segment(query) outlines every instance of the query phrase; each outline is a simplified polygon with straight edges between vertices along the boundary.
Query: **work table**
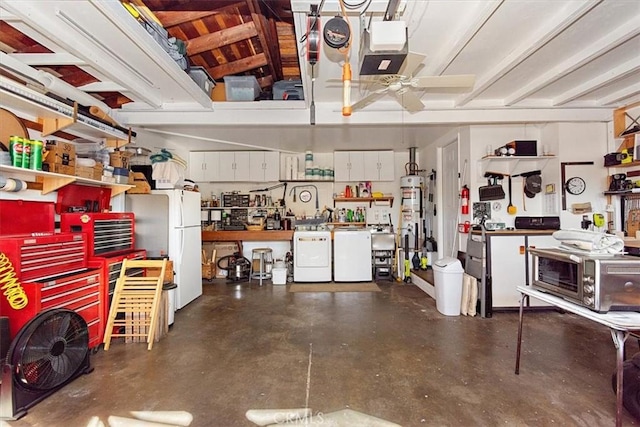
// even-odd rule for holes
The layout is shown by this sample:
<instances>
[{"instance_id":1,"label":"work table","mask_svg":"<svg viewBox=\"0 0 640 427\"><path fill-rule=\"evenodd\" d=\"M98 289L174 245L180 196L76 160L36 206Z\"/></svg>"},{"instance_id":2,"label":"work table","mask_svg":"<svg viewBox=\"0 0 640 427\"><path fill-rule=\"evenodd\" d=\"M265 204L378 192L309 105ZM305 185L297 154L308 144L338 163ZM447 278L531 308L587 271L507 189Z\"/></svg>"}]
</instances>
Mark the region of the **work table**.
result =
<instances>
[{"instance_id":1,"label":"work table","mask_svg":"<svg viewBox=\"0 0 640 427\"><path fill-rule=\"evenodd\" d=\"M219 242L242 241L291 241L293 238L293 230L268 230L250 231L246 230L230 231L216 230L218 231L202 231L202 242Z\"/></svg>"},{"instance_id":2,"label":"work table","mask_svg":"<svg viewBox=\"0 0 640 427\"><path fill-rule=\"evenodd\" d=\"M553 229L542 229L538 230L530 229L514 229L510 230L505 229L501 230L488 230L484 232L488 236L498 236L533 235L531 236L540 235L549 235L553 234L557 230ZM475 235L480 235L482 231L474 229L471 233Z\"/></svg>"}]
</instances>

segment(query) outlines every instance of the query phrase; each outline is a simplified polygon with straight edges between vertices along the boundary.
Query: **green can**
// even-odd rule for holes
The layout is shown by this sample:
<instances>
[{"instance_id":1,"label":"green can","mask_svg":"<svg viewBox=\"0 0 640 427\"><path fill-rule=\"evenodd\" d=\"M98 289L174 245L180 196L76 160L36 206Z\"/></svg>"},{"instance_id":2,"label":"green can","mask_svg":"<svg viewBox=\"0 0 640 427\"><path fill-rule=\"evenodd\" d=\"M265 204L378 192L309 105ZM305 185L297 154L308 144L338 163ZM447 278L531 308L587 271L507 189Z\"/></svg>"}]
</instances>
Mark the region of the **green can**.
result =
<instances>
[{"instance_id":1,"label":"green can","mask_svg":"<svg viewBox=\"0 0 640 427\"><path fill-rule=\"evenodd\" d=\"M9 143L9 149L11 161L12 166L17 167L22 167L23 149L23 138L19 136L10 136Z\"/></svg>"},{"instance_id":2,"label":"green can","mask_svg":"<svg viewBox=\"0 0 640 427\"><path fill-rule=\"evenodd\" d=\"M31 140L23 138L22 159L22 168L30 169L30 166L31 154L32 142Z\"/></svg>"},{"instance_id":3,"label":"green can","mask_svg":"<svg viewBox=\"0 0 640 427\"><path fill-rule=\"evenodd\" d=\"M43 153L43 149L44 145L42 140L31 140L31 151L30 164L29 168L33 170L38 170L38 171L42 170Z\"/></svg>"}]
</instances>

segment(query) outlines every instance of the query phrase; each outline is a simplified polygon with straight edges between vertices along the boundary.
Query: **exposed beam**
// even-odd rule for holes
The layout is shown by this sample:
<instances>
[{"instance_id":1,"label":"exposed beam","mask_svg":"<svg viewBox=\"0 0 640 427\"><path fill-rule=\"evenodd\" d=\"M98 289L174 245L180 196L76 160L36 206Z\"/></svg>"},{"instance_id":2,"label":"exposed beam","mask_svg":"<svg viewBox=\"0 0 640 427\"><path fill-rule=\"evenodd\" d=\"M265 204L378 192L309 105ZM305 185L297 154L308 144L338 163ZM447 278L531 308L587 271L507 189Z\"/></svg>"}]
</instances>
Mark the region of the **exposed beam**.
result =
<instances>
[{"instance_id":1,"label":"exposed beam","mask_svg":"<svg viewBox=\"0 0 640 427\"><path fill-rule=\"evenodd\" d=\"M479 14L473 18L473 22L470 22L459 27L467 29L451 44L451 46L447 51L442 53L432 60L426 68L427 71L424 75L441 75L457 57L472 39L504 2L504 0L493 0L485 3L485 6ZM429 7L428 3L425 3L423 7ZM452 31L453 35L459 32Z\"/></svg>"},{"instance_id":2,"label":"exposed beam","mask_svg":"<svg viewBox=\"0 0 640 427\"><path fill-rule=\"evenodd\" d=\"M253 21L256 25L256 28L258 32L258 37L267 61L267 66L269 74L280 80L282 73L280 70L279 77L275 66L273 63L273 59L271 51L272 47L275 51L277 48L277 40L272 40L269 31L269 26L264 17L260 12L260 8L257 0L246 0L249 7Z\"/></svg>"},{"instance_id":3,"label":"exposed beam","mask_svg":"<svg viewBox=\"0 0 640 427\"><path fill-rule=\"evenodd\" d=\"M593 0L586 3L580 4L574 9L566 10L561 11L548 21L540 25L540 29L530 38L524 42L489 72L477 80L473 90L456 100L456 106L463 106L483 92L537 51L543 47L592 9L604 0Z\"/></svg>"},{"instance_id":4,"label":"exposed beam","mask_svg":"<svg viewBox=\"0 0 640 427\"><path fill-rule=\"evenodd\" d=\"M220 13L219 11L155 11L153 12L162 23L165 28L168 28L196 20L202 19L212 15Z\"/></svg>"},{"instance_id":5,"label":"exposed beam","mask_svg":"<svg viewBox=\"0 0 640 427\"><path fill-rule=\"evenodd\" d=\"M187 41L186 46L188 55L195 55L199 53L207 51L254 37L258 34L254 21L245 23L212 33L203 35Z\"/></svg>"},{"instance_id":6,"label":"exposed beam","mask_svg":"<svg viewBox=\"0 0 640 427\"><path fill-rule=\"evenodd\" d=\"M616 92L603 97L598 100L598 105L605 106L620 106L625 105L631 102L632 98L640 94L640 82L629 86Z\"/></svg>"},{"instance_id":7,"label":"exposed beam","mask_svg":"<svg viewBox=\"0 0 640 427\"><path fill-rule=\"evenodd\" d=\"M78 66L86 65L86 62L67 52L62 52L60 53L13 53L9 55L19 60L28 65L33 66L73 65Z\"/></svg>"},{"instance_id":8,"label":"exposed beam","mask_svg":"<svg viewBox=\"0 0 640 427\"><path fill-rule=\"evenodd\" d=\"M238 75L251 70L267 65L267 60L264 52L256 55L214 67L209 70L211 76L215 79L220 79L228 75Z\"/></svg>"},{"instance_id":9,"label":"exposed beam","mask_svg":"<svg viewBox=\"0 0 640 427\"><path fill-rule=\"evenodd\" d=\"M516 92L505 98L505 105L510 106L520 101L594 60L631 39L640 33L640 27L635 16L624 24L618 27L588 47L563 61L526 85Z\"/></svg>"},{"instance_id":10,"label":"exposed beam","mask_svg":"<svg viewBox=\"0 0 640 427\"><path fill-rule=\"evenodd\" d=\"M114 82L106 81L100 81L86 84L77 88L87 92L126 92L130 90Z\"/></svg>"},{"instance_id":11,"label":"exposed beam","mask_svg":"<svg viewBox=\"0 0 640 427\"><path fill-rule=\"evenodd\" d=\"M553 100L553 105L560 106L581 97L598 89L606 85L621 79L640 70L640 58L635 58L624 63L606 72L565 92L561 94Z\"/></svg>"}]
</instances>

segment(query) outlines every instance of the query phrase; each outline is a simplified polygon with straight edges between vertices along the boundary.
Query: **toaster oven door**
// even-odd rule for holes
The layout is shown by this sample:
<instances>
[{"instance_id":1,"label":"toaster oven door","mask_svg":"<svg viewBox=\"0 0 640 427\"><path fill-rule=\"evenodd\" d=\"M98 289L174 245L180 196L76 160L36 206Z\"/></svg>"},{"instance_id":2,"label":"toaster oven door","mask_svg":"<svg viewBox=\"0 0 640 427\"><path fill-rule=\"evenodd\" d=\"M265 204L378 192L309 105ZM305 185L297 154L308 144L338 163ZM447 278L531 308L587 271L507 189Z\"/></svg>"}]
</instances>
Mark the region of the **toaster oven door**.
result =
<instances>
[{"instance_id":1,"label":"toaster oven door","mask_svg":"<svg viewBox=\"0 0 640 427\"><path fill-rule=\"evenodd\" d=\"M581 304L582 302L582 282L583 270L582 263L572 259L568 256L534 252L532 251L534 263L534 274L532 286L537 289L550 293Z\"/></svg>"}]
</instances>

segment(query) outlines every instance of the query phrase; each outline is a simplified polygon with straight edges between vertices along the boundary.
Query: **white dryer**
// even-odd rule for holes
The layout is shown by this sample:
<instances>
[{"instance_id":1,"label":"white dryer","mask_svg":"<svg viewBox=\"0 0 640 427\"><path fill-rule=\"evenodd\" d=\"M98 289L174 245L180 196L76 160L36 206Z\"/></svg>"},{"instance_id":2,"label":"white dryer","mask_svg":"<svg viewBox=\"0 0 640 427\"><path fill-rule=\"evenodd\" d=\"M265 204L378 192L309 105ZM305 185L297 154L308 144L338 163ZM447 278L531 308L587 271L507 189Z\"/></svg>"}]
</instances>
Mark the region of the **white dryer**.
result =
<instances>
[{"instance_id":1,"label":"white dryer","mask_svg":"<svg viewBox=\"0 0 640 427\"><path fill-rule=\"evenodd\" d=\"M294 282L330 282L332 278L332 254L331 231L295 231L293 237L293 246Z\"/></svg>"},{"instance_id":2,"label":"white dryer","mask_svg":"<svg viewBox=\"0 0 640 427\"><path fill-rule=\"evenodd\" d=\"M334 231L333 245L334 247L334 282L347 282L368 281L372 281L372 258L371 233L369 229L338 229Z\"/></svg>"}]
</instances>

